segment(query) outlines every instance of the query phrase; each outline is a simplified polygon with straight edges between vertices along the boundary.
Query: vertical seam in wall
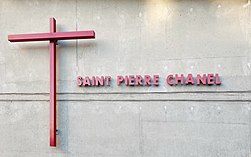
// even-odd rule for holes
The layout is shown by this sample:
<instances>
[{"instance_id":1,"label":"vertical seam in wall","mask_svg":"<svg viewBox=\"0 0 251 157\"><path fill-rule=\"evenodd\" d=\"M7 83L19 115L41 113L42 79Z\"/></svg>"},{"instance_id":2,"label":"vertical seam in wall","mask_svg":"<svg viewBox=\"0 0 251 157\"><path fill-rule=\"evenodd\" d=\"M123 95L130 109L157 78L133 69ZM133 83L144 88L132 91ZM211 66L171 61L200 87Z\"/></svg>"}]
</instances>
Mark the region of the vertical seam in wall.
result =
<instances>
[{"instance_id":1,"label":"vertical seam in wall","mask_svg":"<svg viewBox=\"0 0 251 157\"><path fill-rule=\"evenodd\" d=\"M76 74L77 76L79 71L78 60L78 40L76 40ZM75 20L76 18L76 23L75 28L76 26L76 31L78 31L78 0L76 0L76 5L75 12L76 10L76 15Z\"/></svg>"},{"instance_id":2,"label":"vertical seam in wall","mask_svg":"<svg viewBox=\"0 0 251 157\"><path fill-rule=\"evenodd\" d=\"M249 129L248 134L248 138L249 142L248 140L249 146L249 157L251 153L251 124L250 126L251 122L250 124L251 120L251 112L249 109L248 117L249 115L248 123L249 121L248 125L249 123L249 128L247 129ZM248 109L250 107L250 103L248 103Z\"/></svg>"},{"instance_id":3,"label":"vertical seam in wall","mask_svg":"<svg viewBox=\"0 0 251 157\"><path fill-rule=\"evenodd\" d=\"M140 60L140 65L143 65L142 57L143 59L142 50L142 41L141 43L142 37L142 25L143 19L142 21L143 17L142 18L143 15L142 10L141 5L142 7L142 0L139 0L139 4L138 9L139 7L139 12L140 14L141 12L141 17L139 17L139 13L138 15L138 16L140 19L138 20L140 21L139 24L139 39L140 43L139 46ZM142 72L141 70L140 72Z\"/></svg>"},{"instance_id":4,"label":"vertical seam in wall","mask_svg":"<svg viewBox=\"0 0 251 157\"><path fill-rule=\"evenodd\" d=\"M143 157L144 156L143 147L143 128L141 120L142 116L141 118L141 110L142 108L140 104L141 104L140 102L138 107L139 109L139 141L140 139L139 143L139 147L140 157ZM140 30L139 34L140 32L139 37L139 41L141 42L141 36L142 32L141 27L142 22L141 19L138 21L140 21L139 26L139 32ZM142 58L141 47L141 43L140 43L139 47L140 59L140 65L142 65ZM140 0L138 2L138 11L139 9L138 16L139 18L142 18L142 17L139 17L139 14L141 11L141 6L140 8L142 1Z\"/></svg>"},{"instance_id":5,"label":"vertical seam in wall","mask_svg":"<svg viewBox=\"0 0 251 157\"><path fill-rule=\"evenodd\" d=\"M141 112L142 106L141 108L140 102L138 107L139 117L139 149L140 157L143 157L144 156L143 151L143 127L141 121Z\"/></svg>"}]
</instances>

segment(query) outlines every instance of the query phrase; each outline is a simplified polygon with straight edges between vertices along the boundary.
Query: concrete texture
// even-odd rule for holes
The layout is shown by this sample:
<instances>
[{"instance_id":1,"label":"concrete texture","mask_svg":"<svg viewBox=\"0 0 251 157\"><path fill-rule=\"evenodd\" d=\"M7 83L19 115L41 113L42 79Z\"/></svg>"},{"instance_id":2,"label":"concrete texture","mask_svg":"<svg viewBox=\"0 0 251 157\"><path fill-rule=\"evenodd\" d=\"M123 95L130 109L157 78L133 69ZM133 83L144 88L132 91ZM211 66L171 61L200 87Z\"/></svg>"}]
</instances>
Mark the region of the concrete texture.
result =
<instances>
[{"instance_id":1,"label":"concrete texture","mask_svg":"<svg viewBox=\"0 0 251 157\"><path fill-rule=\"evenodd\" d=\"M251 3L247 0L148 0L10 0L0 0L0 135L0 156L7 157L46 157L50 156L58 157L168 157L250 157L250 131L251 123L250 118L251 102L251 25L250 21L251 13ZM59 131L57 148L49 148L49 57L48 42L32 43L8 43L7 34L43 32L49 32L49 17L56 17L58 25L58 31L95 30L97 35L95 40L59 41L58 50L58 127ZM159 74L161 78L159 87L116 87L114 79L111 87L79 88L76 83L76 76L109 75L116 77L116 75ZM222 86L181 86L171 87L166 85L165 76L171 73L185 74L210 73L219 73L222 80Z\"/></svg>"}]
</instances>

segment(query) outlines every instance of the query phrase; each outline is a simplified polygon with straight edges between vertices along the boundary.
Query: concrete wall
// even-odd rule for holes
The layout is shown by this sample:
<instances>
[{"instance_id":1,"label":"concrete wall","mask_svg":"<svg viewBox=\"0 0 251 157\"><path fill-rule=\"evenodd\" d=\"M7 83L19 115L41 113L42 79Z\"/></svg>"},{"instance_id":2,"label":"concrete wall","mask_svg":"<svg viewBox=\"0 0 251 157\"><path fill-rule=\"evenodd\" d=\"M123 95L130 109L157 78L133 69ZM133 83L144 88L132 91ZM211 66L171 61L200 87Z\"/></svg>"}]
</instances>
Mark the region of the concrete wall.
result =
<instances>
[{"instance_id":1,"label":"concrete wall","mask_svg":"<svg viewBox=\"0 0 251 157\"><path fill-rule=\"evenodd\" d=\"M0 7L0 156L7 157L49 157L79 156L94 157L250 157L250 144L251 76L251 6L250 1L242 0L115 0L0 0ZM7 34L24 33L49 32L49 17L56 17L58 25L58 31L69 31L94 29L97 35L95 40L59 41L57 57L58 71L58 148L49 148L49 59L48 42L22 43L8 43ZM114 76L121 75L137 74L159 74L161 78L159 87L118 87L114 84L110 87L81 88L76 85L76 76L109 75ZM220 74L223 84L219 86L181 86L171 87L166 85L164 78L171 73L216 73Z\"/></svg>"}]
</instances>

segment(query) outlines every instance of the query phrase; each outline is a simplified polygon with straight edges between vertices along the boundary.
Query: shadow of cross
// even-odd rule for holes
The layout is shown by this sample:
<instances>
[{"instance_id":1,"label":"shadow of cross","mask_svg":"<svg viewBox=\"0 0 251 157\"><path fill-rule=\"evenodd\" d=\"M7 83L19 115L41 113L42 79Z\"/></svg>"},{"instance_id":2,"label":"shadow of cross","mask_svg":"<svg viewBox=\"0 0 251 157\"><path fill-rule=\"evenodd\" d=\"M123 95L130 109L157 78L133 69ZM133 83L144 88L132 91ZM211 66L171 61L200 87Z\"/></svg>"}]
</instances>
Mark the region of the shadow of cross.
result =
<instances>
[{"instance_id":1,"label":"shadow of cross","mask_svg":"<svg viewBox=\"0 0 251 157\"><path fill-rule=\"evenodd\" d=\"M56 32L56 22L55 18L50 18L50 33L43 33L27 34L9 35L7 39L11 42L23 42L44 41L49 41L50 57L50 146L52 147L56 147L56 44L58 40L64 40L85 39L95 39L95 33L93 30L89 31L85 31L65 32Z\"/></svg>"}]
</instances>

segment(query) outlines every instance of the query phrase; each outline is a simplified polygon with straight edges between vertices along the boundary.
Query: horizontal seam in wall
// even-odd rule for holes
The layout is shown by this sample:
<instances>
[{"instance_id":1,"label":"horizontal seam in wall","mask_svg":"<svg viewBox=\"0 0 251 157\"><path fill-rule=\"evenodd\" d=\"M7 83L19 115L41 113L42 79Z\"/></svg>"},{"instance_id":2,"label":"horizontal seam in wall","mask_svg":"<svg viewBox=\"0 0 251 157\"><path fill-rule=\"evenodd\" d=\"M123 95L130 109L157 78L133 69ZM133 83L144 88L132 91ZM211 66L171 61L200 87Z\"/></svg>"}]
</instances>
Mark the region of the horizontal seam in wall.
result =
<instances>
[{"instance_id":1,"label":"horizontal seam in wall","mask_svg":"<svg viewBox=\"0 0 251 157\"><path fill-rule=\"evenodd\" d=\"M146 102L150 101L155 102L171 102L176 101L193 102L251 102L251 100L195 100L183 99L179 99L161 100L151 99L143 100L129 99L121 100L98 100L92 99L94 100L89 99L83 100L78 100L71 99L67 100L57 100L57 102L63 101L61 102L70 101L77 101L82 102L80 101L91 102L122 102ZM31 99L23 100L8 100L2 99L0 102L30 102L28 101L37 102L48 102L51 100L29 100Z\"/></svg>"},{"instance_id":2,"label":"horizontal seam in wall","mask_svg":"<svg viewBox=\"0 0 251 157\"><path fill-rule=\"evenodd\" d=\"M248 122L246 123L234 123L218 122L206 122L200 121L202 122L194 121L166 121L150 120L141 120L141 122L146 123L193 123L197 124L195 123L202 124L217 124L232 125L247 125L248 127L249 123Z\"/></svg>"},{"instance_id":3,"label":"horizontal seam in wall","mask_svg":"<svg viewBox=\"0 0 251 157\"><path fill-rule=\"evenodd\" d=\"M75 92L70 93L72 92L67 93L61 92L63 93L57 93L58 95L75 94L84 94L82 95L89 94L103 94L107 95L112 94L187 94L185 93L190 94L188 93L194 94L192 93L196 94L211 93L223 93L221 94L228 93L251 93L251 91L183 91L181 92L105 92L107 93L103 92L99 92L95 93L96 92L90 93L83 93L79 92L73 93ZM51 93L0 93L0 95L48 95Z\"/></svg>"}]
</instances>

